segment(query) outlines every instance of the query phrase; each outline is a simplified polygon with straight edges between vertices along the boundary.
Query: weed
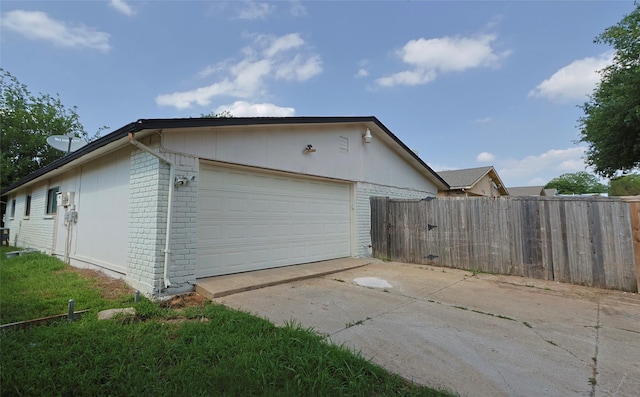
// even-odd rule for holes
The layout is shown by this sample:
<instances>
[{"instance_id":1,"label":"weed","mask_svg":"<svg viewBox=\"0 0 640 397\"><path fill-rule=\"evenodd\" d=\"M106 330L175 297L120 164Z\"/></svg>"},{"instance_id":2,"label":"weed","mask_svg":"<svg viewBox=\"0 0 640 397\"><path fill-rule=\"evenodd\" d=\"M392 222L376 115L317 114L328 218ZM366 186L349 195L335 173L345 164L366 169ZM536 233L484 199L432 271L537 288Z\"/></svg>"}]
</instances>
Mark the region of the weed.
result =
<instances>
[{"instance_id":1,"label":"weed","mask_svg":"<svg viewBox=\"0 0 640 397\"><path fill-rule=\"evenodd\" d=\"M364 322L365 321L371 320L371 317L368 317L364 320L360 320L353 322L347 323L345 326L345 328L349 328L354 326L357 325L362 325Z\"/></svg>"},{"instance_id":2,"label":"weed","mask_svg":"<svg viewBox=\"0 0 640 397\"><path fill-rule=\"evenodd\" d=\"M546 342L554 346L558 346L556 343L550 340L547 340L545 339Z\"/></svg>"},{"instance_id":3,"label":"weed","mask_svg":"<svg viewBox=\"0 0 640 397\"><path fill-rule=\"evenodd\" d=\"M460 306L455 306L455 305L452 307L463 310L468 310L468 308Z\"/></svg>"},{"instance_id":4,"label":"weed","mask_svg":"<svg viewBox=\"0 0 640 397\"><path fill-rule=\"evenodd\" d=\"M472 276L475 276L479 274L495 274L495 273L488 271L483 270L474 268L470 269L467 270L470 271Z\"/></svg>"},{"instance_id":5,"label":"weed","mask_svg":"<svg viewBox=\"0 0 640 397\"><path fill-rule=\"evenodd\" d=\"M495 314L482 311L475 309L473 309L470 311L481 314L495 317L508 320L515 321L515 320L509 317L501 315L497 315ZM466 308L463 309L467 310ZM455 305L454 307L456 307Z\"/></svg>"},{"instance_id":6,"label":"weed","mask_svg":"<svg viewBox=\"0 0 640 397\"><path fill-rule=\"evenodd\" d=\"M533 326L529 323L527 321L523 321L523 323L526 327L531 328L533 328Z\"/></svg>"},{"instance_id":7,"label":"weed","mask_svg":"<svg viewBox=\"0 0 640 397\"><path fill-rule=\"evenodd\" d=\"M346 281L344 280L335 278L332 280L343 283Z\"/></svg>"},{"instance_id":8,"label":"weed","mask_svg":"<svg viewBox=\"0 0 640 397\"><path fill-rule=\"evenodd\" d=\"M595 377L590 377L589 379L589 383L593 386L594 386L598 383L597 382Z\"/></svg>"}]
</instances>

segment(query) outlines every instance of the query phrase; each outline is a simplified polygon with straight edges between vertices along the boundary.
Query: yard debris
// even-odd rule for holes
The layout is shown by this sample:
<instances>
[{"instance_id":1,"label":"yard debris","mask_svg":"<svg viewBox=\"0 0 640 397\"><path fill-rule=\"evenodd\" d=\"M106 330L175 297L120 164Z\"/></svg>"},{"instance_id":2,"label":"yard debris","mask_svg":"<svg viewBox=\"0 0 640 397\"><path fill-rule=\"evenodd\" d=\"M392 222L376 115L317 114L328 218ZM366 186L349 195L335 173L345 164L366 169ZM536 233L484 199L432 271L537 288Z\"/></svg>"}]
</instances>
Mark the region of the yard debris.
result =
<instances>
[{"instance_id":1,"label":"yard debris","mask_svg":"<svg viewBox=\"0 0 640 397\"><path fill-rule=\"evenodd\" d=\"M111 319L119 315L126 316L131 315L135 315L135 308L131 307L127 308L120 308L103 310L98 313L98 320L106 320Z\"/></svg>"}]
</instances>

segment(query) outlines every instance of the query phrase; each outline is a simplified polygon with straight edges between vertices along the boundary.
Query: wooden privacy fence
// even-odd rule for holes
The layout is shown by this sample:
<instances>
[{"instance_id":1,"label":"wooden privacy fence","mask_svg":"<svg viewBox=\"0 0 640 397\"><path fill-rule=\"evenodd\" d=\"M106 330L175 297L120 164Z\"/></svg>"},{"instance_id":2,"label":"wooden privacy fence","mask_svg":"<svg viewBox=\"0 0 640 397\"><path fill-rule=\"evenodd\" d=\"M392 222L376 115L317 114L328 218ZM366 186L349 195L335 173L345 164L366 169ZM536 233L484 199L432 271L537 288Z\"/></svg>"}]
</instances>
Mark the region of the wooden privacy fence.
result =
<instances>
[{"instance_id":1,"label":"wooden privacy fence","mask_svg":"<svg viewBox=\"0 0 640 397\"><path fill-rule=\"evenodd\" d=\"M634 240L640 252L640 224L632 225L632 214L639 220L640 203L628 203L618 198L588 197L575 197L431 198L420 200L398 200L374 196L371 200L372 243L374 256L403 262L425 264L512 275L635 292L638 288L637 271L634 259Z\"/></svg>"}]
</instances>

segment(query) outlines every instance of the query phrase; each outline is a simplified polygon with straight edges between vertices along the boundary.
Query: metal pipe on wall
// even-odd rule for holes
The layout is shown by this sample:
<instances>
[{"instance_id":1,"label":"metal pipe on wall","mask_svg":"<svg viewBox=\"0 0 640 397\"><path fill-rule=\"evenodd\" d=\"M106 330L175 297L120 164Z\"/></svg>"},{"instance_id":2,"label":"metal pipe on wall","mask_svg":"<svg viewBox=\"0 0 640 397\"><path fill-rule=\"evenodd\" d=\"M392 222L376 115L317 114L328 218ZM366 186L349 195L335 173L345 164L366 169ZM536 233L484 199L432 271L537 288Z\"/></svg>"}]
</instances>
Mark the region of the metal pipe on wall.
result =
<instances>
[{"instance_id":1,"label":"metal pipe on wall","mask_svg":"<svg viewBox=\"0 0 640 397\"><path fill-rule=\"evenodd\" d=\"M167 210L167 217L165 239L163 277L164 287L167 288L171 285L168 275L168 271L171 251L170 248L171 228L173 207L174 182L175 176L175 164L171 161L140 142L136 140L133 133L129 133L128 136L129 142L138 148L150 154L169 165L170 169L169 176L169 186Z\"/></svg>"}]
</instances>

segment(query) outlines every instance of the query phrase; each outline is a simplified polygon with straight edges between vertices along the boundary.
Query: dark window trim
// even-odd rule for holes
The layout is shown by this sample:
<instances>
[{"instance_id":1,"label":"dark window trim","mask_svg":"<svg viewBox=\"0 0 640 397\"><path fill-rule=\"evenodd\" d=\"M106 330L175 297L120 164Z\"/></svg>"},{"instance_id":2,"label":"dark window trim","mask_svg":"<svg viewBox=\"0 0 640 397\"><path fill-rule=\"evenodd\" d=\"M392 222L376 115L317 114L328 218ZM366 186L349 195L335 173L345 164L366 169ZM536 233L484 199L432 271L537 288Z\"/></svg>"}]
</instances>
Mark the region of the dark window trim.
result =
<instances>
[{"instance_id":1,"label":"dark window trim","mask_svg":"<svg viewBox=\"0 0 640 397\"><path fill-rule=\"evenodd\" d=\"M29 217L30 216L31 208L31 202L32 198L31 194L30 194L26 196L25 207L25 217Z\"/></svg>"},{"instance_id":2,"label":"dark window trim","mask_svg":"<svg viewBox=\"0 0 640 397\"><path fill-rule=\"evenodd\" d=\"M47 191L46 214L49 215L53 215L57 213L57 194L60 190L60 186L54 186L56 187L49 188Z\"/></svg>"}]
</instances>

